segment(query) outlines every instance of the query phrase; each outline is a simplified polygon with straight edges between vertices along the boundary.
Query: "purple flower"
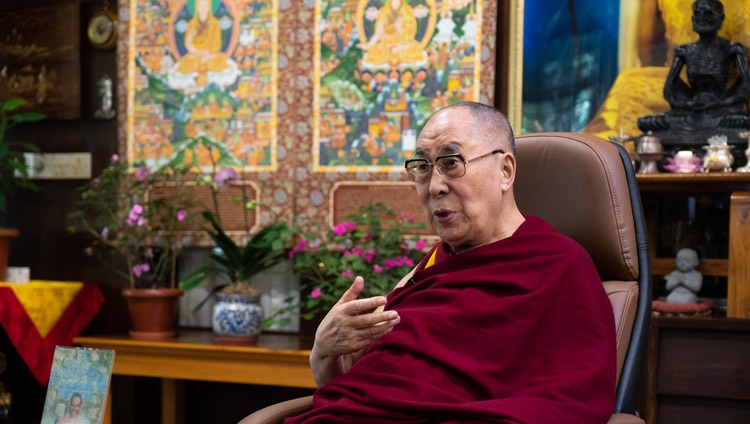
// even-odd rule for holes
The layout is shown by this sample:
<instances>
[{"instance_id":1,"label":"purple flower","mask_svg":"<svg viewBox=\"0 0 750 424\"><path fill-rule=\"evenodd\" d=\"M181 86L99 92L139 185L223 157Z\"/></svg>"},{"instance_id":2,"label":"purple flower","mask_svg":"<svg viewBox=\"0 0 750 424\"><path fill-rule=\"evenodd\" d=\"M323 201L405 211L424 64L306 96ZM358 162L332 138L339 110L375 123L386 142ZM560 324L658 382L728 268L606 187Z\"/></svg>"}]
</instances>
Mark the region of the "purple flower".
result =
<instances>
[{"instance_id":1,"label":"purple flower","mask_svg":"<svg viewBox=\"0 0 750 424\"><path fill-rule=\"evenodd\" d=\"M113 163L113 164L118 162L119 161L119 157L118 154L113 154L111 157L110 162Z\"/></svg>"},{"instance_id":2,"label":"purple flower","mask_svg":"<svg viewBox=\"0 0 750 424\"><path fill-rule=\"evenodd\" d=\"M141 275L149 271L150 267L148 263L141 263L143 264L138 264L134 266L133 266L132 270L135 276L137 277L141 277Z\"/></svg>"},{"instance_id":3,"label":"purple flower","mask_svg":"<svg viewBox=\"0 0 750 424\"><path fill-rule=\"evenodd\" d=\"M342 272L342 276L349 278L355 277L351 269L347 269Z\"/></svg>"},{"instance_id":4,"label":"purple flower","mask_svg":"<svg viewBox=\"0 0 750 424\"><path fill-rule=\"evenodd\" d=\"M98 177L95 178L91 181L95 184L99 184L100 180L100 178Z\"/></svg>"},{"instance_id":5,"label":"purple flower","mask_svg":"<svg viewBox=\"0 0 750 424\"><path fill-rule=\"evenodd\" d=\"M109 235L109 231L108 227L103 227L100 233L102 240L107 240Z\"/></svg>"},{"instance_id":6,"label":"purple flower","mask_svg":"<svg viewBox=\"0 0 750 424\"><path fill-rule=\"evenodd\" d=\"M176 216L177 220L181 222L182 221L187 217L187 212L188 211L180 209L182 210L178 210Z\"/></svg>"},{"instance_id":7,"label":"purple flower","mask_svg":"<svg viewBox=\"0 0 750 424\"><path fill-rule=\"evenodd\" d=\"M228 167L223 167L214 175L214 183L220 188L224 188L228 186L232 181L236 181L238 179L238 175L236 171L232 168Z\"/></svg>"},{"instance_id":8,"label":"purple flower","mask_svg":"<svg viewBox=\"0 0 750 424\"><path fill-rule=\"evenodd\" d=\"M151 172L147 166L146 165L142 165L137 168L136 175L136 179L141 182L148 178L151 174Z\"/></svg>"},{"instance_id":9,"label":"purple flower","mask_svg":"<svg viewBox=\"0 0 750 424\"><path fill-rule=\"evenodd\" d=\"M146 222L141 215L143 211L143 207L139 204L135 204L129 212L128 217L126 221L128 225L132 227L137 223L140 227Z\"/></svg>"},{"instance_id":10,"label":"purple flower","mask_svg":"<svg viewBox=\"0 0 750 424\"><path fill-rule=\"evenodd\" d=\"M380 268L380 266L376 264L373 268L375 273L381 273L383 270L381 266Z\"/></svg>"},{"instance_id":11,"label":"purple flower","mask_svg":"<svg viewBox=\"0 0 750 424\"><path fill-rule=\"evenodd\" d=\"M322 292L320 288L317 288L313 289L310 296L314 299L315 299L321 296Z\"/></svg>"}]
</instances>

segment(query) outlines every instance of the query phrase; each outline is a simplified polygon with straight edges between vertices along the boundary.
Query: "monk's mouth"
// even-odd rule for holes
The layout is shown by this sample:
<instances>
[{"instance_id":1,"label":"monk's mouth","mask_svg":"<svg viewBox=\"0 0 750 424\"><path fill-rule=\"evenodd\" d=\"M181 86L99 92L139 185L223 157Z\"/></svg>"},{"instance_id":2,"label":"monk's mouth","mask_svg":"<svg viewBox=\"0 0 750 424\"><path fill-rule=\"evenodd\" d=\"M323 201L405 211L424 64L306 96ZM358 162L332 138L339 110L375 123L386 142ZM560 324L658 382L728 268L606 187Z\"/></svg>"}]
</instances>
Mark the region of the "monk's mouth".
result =
<instances>
[{"instance_id":1,"label":"monk's mouth","mask_svg":"<svg viewBox=\"0 0 750 424\"><path fill-rule=\"evenodd\" d=\"M453 212L446 210L437 210L433 212L433 216L438 220L436 221L443 222L448 220L453 216Z\"/></svg>"}]
</instances>

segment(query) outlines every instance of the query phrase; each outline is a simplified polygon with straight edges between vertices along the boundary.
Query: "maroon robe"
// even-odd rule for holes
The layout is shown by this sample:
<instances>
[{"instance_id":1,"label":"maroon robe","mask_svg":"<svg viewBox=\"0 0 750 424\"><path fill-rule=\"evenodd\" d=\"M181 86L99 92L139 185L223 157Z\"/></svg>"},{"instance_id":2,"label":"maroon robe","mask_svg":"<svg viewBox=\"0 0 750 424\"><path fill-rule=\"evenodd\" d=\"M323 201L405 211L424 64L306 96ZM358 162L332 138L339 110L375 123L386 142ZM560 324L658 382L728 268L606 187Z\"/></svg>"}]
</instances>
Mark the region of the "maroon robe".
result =
<instances>
[{"instance_id":1,"label":"maroon robe","mask_svg":"<svg viewBox=\"0 0 750 424\"><path fill-rule=\"evenodd\" d=\"M612 309L591 259L583 248L539 218L529 216L511 237L458 254L450 254L445 243L439 243L436 264L424 270L425 258L409 284L392 292L385 308L398 311L401 321L390 334L372 344L367 353L345 374L338 376L315 392L313 410L284 423L423 423L442 422L465 423L587 424L606 423L612 412L615 394L616 356L616 336Z\"/></svg>"}]
</instances>

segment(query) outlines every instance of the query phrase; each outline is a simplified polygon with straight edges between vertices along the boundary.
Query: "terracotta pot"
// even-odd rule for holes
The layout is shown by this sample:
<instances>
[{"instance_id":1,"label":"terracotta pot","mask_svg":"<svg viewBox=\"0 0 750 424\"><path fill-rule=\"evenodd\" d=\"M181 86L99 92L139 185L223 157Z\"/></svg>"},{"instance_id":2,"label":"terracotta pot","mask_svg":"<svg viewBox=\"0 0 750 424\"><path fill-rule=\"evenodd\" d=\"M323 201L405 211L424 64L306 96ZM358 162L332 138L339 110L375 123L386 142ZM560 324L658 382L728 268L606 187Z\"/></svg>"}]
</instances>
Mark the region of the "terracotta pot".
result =
<instances>
[{"instance_id":1,"label":"terracotta pot","mask_svg":"<svg viewBox=\"0 0 750 424\"><path fill-rule=\"evenodd\" d=\"M132 328L130 334L132 338L146 340L163 340L175 337L175 330L179 298L182 294L182 290L169 288L149 289L133 289L127 288L122 291L123 296L127 300L130 313Z\"/></svg>"},{"instance_id":2,"label":"terracotta pot","mask_svg":"<svg viewBox=\"0 0 750 424\"><path fill-rule=\"evenodd\" d=\"M10 252L11 242L12 238L18 237L20 233L17 229L5 228L0 228L0 281L4 281L5 277L5 273L8 265L8 261Z\"/></svg>"}]
</instances>

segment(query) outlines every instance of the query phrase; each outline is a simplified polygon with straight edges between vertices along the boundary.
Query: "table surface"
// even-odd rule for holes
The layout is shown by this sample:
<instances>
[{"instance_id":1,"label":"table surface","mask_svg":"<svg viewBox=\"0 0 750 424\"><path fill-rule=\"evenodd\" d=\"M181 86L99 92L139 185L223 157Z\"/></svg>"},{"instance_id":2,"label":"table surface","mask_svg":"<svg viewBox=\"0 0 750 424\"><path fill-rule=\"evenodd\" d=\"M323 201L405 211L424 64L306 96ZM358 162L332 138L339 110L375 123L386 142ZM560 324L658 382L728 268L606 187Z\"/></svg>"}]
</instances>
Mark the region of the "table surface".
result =
<instances>
[{"instance_id":1,"label":"table surface","mask_svg":"<svg viewBox=\"0 0 750 424\"><path fill-rule=\"evenodd\" d=\"M85 348L110 349L116 351L113 374L171 379L209 381L308 388L316 388L309 365L309 357L313 339L298 334L262 333L256 345L227 345L214 343L212 333L205 330L180 330L174 339L159 341L136 340L124 335L88 336L75 338L74 343Z\"/></svg>"}]
</instances>

